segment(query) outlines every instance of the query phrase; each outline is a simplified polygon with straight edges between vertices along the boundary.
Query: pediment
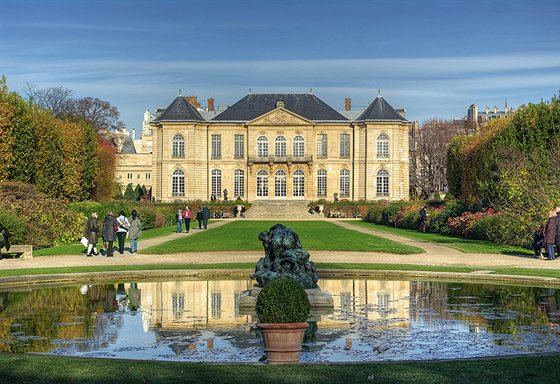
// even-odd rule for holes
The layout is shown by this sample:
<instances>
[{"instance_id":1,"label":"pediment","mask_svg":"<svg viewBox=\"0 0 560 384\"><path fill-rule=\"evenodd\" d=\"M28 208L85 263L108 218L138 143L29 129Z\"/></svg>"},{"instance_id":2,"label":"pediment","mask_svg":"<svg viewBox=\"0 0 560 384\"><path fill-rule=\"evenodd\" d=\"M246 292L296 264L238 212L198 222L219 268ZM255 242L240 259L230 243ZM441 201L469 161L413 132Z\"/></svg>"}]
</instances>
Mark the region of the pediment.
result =
<instances>
[{"instance_id":1,"label":"pediment","mask_svg":"<svg viewBox=\"0 0 560 384\"><path fill-rule=\"evenodd\" d=\"M292 112L283 108L277 108L263 115L262 115L247 123L249 125L311 125L312 123L308 120L299 115Z\"/></svg>"}]
</instances>

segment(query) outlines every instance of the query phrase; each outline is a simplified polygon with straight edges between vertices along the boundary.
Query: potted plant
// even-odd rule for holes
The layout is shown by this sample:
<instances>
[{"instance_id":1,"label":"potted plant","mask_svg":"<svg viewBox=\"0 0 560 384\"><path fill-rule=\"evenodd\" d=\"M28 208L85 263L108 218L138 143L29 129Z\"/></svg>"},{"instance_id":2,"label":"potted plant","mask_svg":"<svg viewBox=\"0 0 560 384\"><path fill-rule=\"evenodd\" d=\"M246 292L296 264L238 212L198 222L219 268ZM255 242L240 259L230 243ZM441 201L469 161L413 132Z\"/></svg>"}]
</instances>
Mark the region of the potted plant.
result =
<instances>
[{"instance_id":1,"label":"potted plant","mask_svg":"<svg viewBox=\"0 0 560 384\"><path fill-rule=\"evenodd\" d=\"M305 330L308 326L307 321L310 311L310 304L305 289L294 279L287 277L278 277L268 282L258 295L256 306L256 310L259 321L256 326L261 329L267 359L269 364L281 364L298 363Z\"/></svg>"}]
</instances>

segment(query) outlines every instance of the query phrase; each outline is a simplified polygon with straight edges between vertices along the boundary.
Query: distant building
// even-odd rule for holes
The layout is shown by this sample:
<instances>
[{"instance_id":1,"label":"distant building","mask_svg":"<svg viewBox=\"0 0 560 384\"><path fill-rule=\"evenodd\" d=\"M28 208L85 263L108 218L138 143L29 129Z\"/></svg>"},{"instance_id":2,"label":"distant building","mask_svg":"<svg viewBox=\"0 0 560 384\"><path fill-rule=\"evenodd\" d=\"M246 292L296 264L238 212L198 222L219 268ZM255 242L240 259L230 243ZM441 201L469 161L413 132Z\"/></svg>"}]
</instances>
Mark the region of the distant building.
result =
<instances>
[{"instance_id":1,"label":"distant building","mask_svg":"<svg viewBox=\"0 0 560 384\"><path fill-rule=\"evenodd\" d=\"M214 99L209 99L206 108L193 96L178 96L168 107L153 114L145 111L142 138L135 147L136 153L121 151L116 176L123 187L130 183L152 187L152 196L159 201L192 200L209 200L212 195L221 200L224 188L229 191L228 197L246 200L287 199L310 200L324 199L333 200L335 193L340 199L357 200L388 199L392 200L407 199L409 194L409 131L411 124L404 116L405 110L396 110L379 95L365 110L352 110L350 99L346 99L344 111L337 111L312 94L254 94L250 93L231 106L214 108Z\"/></svg>"},{"instance_id":2,"label":"distant building","mask_svg":"<svg viewBox=\"0 0 560 384\"><path fill-rule=\"evenodd\" d=\"M491 110L487 105L483 112L478 111L478 108L476 104L472 104L467 111L467 115L466 119L468 128L476 128L480 126L487 121L497 118L502 117L509 117L516 111L508 106L508 101L506 98L505 102L505 106L504 110L498 110L498 106L494 106Z\"/></svg>"}]
</instances>

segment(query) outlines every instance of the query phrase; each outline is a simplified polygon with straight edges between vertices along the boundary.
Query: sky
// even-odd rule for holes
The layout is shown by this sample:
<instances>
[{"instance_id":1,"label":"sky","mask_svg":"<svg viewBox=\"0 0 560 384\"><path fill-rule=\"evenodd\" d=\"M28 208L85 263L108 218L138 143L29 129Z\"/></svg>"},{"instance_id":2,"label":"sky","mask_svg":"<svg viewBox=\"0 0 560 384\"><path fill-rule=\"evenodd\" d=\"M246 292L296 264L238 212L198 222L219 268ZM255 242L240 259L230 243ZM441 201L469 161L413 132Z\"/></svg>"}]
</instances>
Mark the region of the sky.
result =
<instances>
[{"instance_id":1,"label":"sky","mask_svg":"<svg viewBox=\"0 0 560 384\"><path fill-rule=\"evenodd\" d=\"M0 0L0 75L6 75L9 90L22 93L25 83L35 84L39 88L62 86L73 90L75 97L96 97L115 105L129 130L141 128L144 110L166 107L179 95L196 95L202 102L213 96L216 106L231 105L249 93L312 93L337 110L344 110L344 98L351 98L354 108L366 107L380 92L394 108L406 108L408 120L421 122L431 118L449 119L463 117L471 104L476 103L480 110L486 107L503 109L506 97L510 107L547 100L560 93L560 0L472 0L466 1L444 0L208 0L204 1L178 0Z\"/></svg>"}]
</instances>

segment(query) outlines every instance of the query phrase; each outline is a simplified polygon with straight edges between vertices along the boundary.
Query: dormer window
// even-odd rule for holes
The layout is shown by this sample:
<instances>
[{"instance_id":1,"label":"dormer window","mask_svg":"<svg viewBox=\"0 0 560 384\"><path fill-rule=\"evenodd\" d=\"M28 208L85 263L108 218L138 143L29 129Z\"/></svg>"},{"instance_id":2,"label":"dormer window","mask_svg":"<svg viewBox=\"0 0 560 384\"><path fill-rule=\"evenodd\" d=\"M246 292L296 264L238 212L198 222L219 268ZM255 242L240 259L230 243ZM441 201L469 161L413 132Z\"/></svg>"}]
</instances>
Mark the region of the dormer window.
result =
<instances>
[{"instance_id":1,"label":"dormer window","mask_svg":"<svg viewBox=\"0 0 560 384\"><path fill-rule=\"evenodd\" d=\"M277 101L276 106L276 108L284 108L285 106L284 102L282 101Z\"/></svg>"}]
</instances>

